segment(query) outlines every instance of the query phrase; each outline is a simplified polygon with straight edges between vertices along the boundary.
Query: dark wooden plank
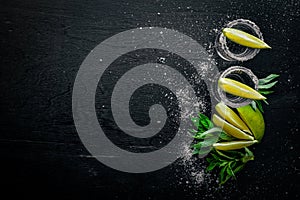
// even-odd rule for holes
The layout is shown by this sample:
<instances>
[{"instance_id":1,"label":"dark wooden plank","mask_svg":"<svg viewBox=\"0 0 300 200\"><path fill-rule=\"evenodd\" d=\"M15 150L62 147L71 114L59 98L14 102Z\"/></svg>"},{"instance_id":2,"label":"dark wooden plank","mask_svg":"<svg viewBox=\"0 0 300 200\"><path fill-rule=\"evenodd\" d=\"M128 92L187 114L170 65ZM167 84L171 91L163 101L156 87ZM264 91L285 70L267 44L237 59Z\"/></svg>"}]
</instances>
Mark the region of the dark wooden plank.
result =
<instances>
[{"instance_id":1,"label":"dark wooden plank","mask_svg":"<svg viewBox=\"0 0 300 200\"><path fill-rule=\"evenodd\" d=\"M43 196L67 199L97 199L107 197L114 199L200 199L207 198L268 199L297 198L299 185L297 176L299 172L297 164L299 160L299 146L297 141L299 132L299 41L298 30L300 19L299 2L278 0L270 1L245 0L223 1L171 1L167 0L157 1L111 1L107 0L95 1L81 1L77 0L63 1L34 0L30 1L13 0L0 2L0 12L1 26L0 31L1 53L0 62L1 66L0 81L1 90L0 153L2 170L0 174L1 180L1 192L11 191L10 195L20 195L40 198L38 191L43 192ZM238 18L245 18L256 22L261 29L266 40L274 48L270 51L263 51L254 59L244 63L238 63L250 68L260 77L273 73L281 74L275 94L270 95L270 105L265 108L267 129L263 143L255 149L256 158L239 176L237 182L232 182L215 192L217 186L213 181L200 186L194 184L183 166L174 164L167 168L148 174L129 174L110 169L94 159L84 147L77 134L72 117L71 94L74 81L81 62L94 47L107 38L122 31L143 26L155 26L175 29L193 38L208 49L216 37L215 29L220 29L226 22ZM219 69L224 69L232 64L217 58ZM113 130L116 127L107 127Z\"/></svg>"}]
</instances>

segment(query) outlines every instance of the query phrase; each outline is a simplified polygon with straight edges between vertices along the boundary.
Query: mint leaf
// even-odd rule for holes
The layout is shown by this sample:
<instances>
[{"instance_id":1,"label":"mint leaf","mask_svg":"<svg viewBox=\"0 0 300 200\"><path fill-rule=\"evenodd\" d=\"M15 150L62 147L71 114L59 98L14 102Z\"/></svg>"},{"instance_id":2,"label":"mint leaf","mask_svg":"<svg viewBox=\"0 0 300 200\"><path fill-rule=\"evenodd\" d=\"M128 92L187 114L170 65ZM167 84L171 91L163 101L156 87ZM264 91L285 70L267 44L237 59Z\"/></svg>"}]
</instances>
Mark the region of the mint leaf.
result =
<instances>
[{"instance_id":1,"label":"mint leaf","mask_svg":"<svg viewBox=\"0 0 300 200\"><path fill-rule=\"evenodd\" d=\"M251 150L247 148L245 148L241 150L230 151L226 151L212 150L210 156L206 159L209 164L207 168L207 171L211 171L217 167L218 166L220 171L219 172L219 177L220 183L221 185L225 183L232 178L236 179L236 173L243 169L245 163L249 161L254 159L254 156Z\"/></svg>"},{"instance_id":2,"label":"mint leaf","mask_svg":"<svg viewBox=\"0 0 300 200\"><path fill-rule=\"evenodd\" d=\"M231 141L235 139L235 138L229 135L223 131L222 131L220 135L219 136L220 139L226 141Z\"/></svg>"},{"instance_id":3,"label":"mint leaf","mask_svg":"<svg viewBox=\"0 0 300 200\"><path fill-rule=\"evenodd\" d=\"M231 160L235 158L229 156L224 153L223 153L220 151L216 150L217 153L224 158Z\"/></svg>"},{"instance_id":4,"label":"mint leaf","mask_svg":"<svg viewBox=\"0 0 300 200\"><path fill-rule=\"evenodd\" d=\"M219 174L220 176L220 183L223 184L225 183L225 179L226 177L225 173L226 169L226 166L222 168Z\"/></svg>"},{"instance_id":5,"label":"mint leaf","mask_svg":"<svg viewBox=\"0 0 300 200\"><path fill-rule=\"evenodd\" d=\"M214 161L210 162L210 163L206 170L208 171L212 171L218 164L218 162Z\"/></svg>"},{"instance_id":6,"label":"mint leaf","mask_svg":"<svg viewBox=\"0 0 300 200\"><path fill-rule=\"evenodd\" d=\"M199 154L200 150L196 148L195 147L192 153L194 155Z\"/></svg>"},{"instance_id":7,"label":"mint leaf","mask_svg":"<svg viewBox=\"0 0 300 200\"><path fill-rule=\"evenodd\" d=\"M218 127L213 127L215 128L212 128L206 131L201 133L202 132L197 132L193 137L196 139L205 139L207 137L218 137L218 133L219 135L222 131L222 129Z\"/></svg>"},{"instance_id":8,"label":"mint leaf","mask_svg":"<svg viewBox=\"0 0 300 200\"><path fill-rule=\"evenodd\" d=\"M263 107L261 101L257 100L253 101L258 109L263 113L264 113Z\"/></svg>"},{"instance_id":9,"label":"mint leaf","mask_svg":"<svg viewBox=\"0 0 300 200\"><path fill-rule=\"evenodd\" d=\"M246 147L244 148L247 156L254 156L253 152L248 148Z\"/></svg>"},{"instance_id":10,"label":"mint leaf","mask_svg":"<svg viewBox=\"0 0 300 200\"><path fill-rule=\"evenodd\" d=\"M226 151L226 155L228 155L230 157L234 158L235 160L240 158L244 157L245 154L240 151L236 151L230 150L232 151Z\"/></svg>"},{"instance_id":11,"label":"mint leaf","mask_svg":"<svg viewBox=\"0 0 300 200\"><path fill-rule=\"evenodd\" d=\"M200 113L199 112L199 117L192 117L191 119L194 125L197 129L199 133L202 133L214 127L213 123L212 123L208 117Z\"/></svg>"},{"instance_id":12,"label":"mint leaf","mask_svg":"<svg viewBox=\"0 0 300 200\"><path fill-rule=\"evenodd\" d=\"M229 163L227 168L226 171L228 175L235 177L235 175L230 165L230 164L233 162Z\"/></svg>"},{"instance_id":13,"label":"mint leaf","mask_svg":"<svg viewBox=\"0 0 300 200\"><path fill-rule=\"evenodd\" d=\"M266 100L262 100L265 104L269 105L269 104Z\"/></svg>"},{"instance_id":14,"label":"mint leaf","mask_svg":"<svg viewBox=\"0 0 300 200\"><path fill-rule=\"evenodd\" d=\"M245 164L243 164L238 166L232 171L235 173L236 173L243 169L244 165Z\"/></svg>"},{"instance_id":15,"label":"mint leaf","mask_svg":"<svg viewBox=\"0 0 300 200\"><path fill-rule=\"evenodd\" d=\"M203 158L203 157L208 155L212 148L213 147L204 147L200 149L198 153L199 158Z\"/></svg>"},{"instance_id":16,"label":"mint leaf","mask_svg":"<svg viewBox=\"0 0 300 200\"><path fill-rule=\"evenodd\" d=\"M275 91L267 90L259 90L257 91L261 94L266 95L273 93Z\"/></svg>"},{"instance_id":17,"label":"mint leaf","mask_svg":"<svg viewBox=\"0 0 300 200\"><path fill-rule=\"evenodd\" d=\"M200 122L198 123L201 123L203 127L207 130L213 127L214 126L213 124L208 117L200 113L199 114L199 120Z\"/></svg>"},{"instance_id":18,"label":"mint leaf","mask_svg":"<svg viewBox=\"0 0 300 200\"><path fill-rule=\"evenodd\" d=\"M265 78L261 79L259 79L259 85L263 85L270 82L271 81L280 76L276 74L271 74Z\"/></svg>"},{"instance_id":19,"label":"mint leaf","mask_svg":"<svg viewBox=\"0 0 300 200\"><path fill-rule=\"evenodd\" d=\"M274 81L274 82L268 84L262 85L258 85L258 89L269 89L273 87L278 81Z\"/></svg>"},{"instance_id":20,"label":"mint leaf","mask_svg":"<svg viewBox=\"0 0 300 200\"><path fill-rule=\"evenodd\" d=\"M246 153L245 154L241 159L242 162L245 163L251 160L254 160L254 156L253 152L248 149L249 148L244 148Z\"/></svg>"},{"instance_id":21,"label":"mint leaf","mask_svg":"<svg viewBox=\"0 0 300 200\"><path fill-rule=\"evenodd\" d=\"M256 101L252 101L251 104L251 106L255 112L256 108L257 109Z\"/></svg>"}]
</instances>

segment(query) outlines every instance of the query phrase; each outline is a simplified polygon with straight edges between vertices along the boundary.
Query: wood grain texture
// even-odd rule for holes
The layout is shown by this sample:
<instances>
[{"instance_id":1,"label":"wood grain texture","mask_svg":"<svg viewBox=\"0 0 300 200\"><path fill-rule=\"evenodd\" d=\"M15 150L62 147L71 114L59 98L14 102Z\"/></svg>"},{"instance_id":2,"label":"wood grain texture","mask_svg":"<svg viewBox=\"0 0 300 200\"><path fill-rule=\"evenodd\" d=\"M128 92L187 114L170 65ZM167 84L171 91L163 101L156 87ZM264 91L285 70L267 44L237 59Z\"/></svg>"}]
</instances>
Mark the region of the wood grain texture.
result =
<instances>
[{"instance_id":1,"label":"wood grain texture","mask_svg":"<svg viewBox=\"0 0 300 200\"><path fill-rule=\"evenodd\" d=\"M1 192L6 192L13 196L18 195L41 199L49 197L64 199L200 199L208 198L217 199L226 197L228 199L268 199L297 198L299 186L298 179L299 170L296 164L299 160L299 146L298 142L299 126L299 77L300 73L299 50L299 30L300 20L299 2L278 0L270 1L245 0L221 1L200 0L191 2L166 0L148 1L118 1L42 0L24 1L18 0L4 1L0 2L0 13L1 71L0 76L1 98L0 102L1 114L0 128ZM242 63L228 63L216 57L220 71L234 64L241 64L251 69L260 78L272 73L280 73L279 84L275 87L276 92L269 97L270 106L265 106L266 133L261 145L257 146L255 150L256 157L238 177L236 182L232 182L212 194L208 186L193 188L179 182L189 181L187 176L182 180L174 174L184 170L175 164L167 168L152 173L142 174L129 174L116 171L105 166L92 157L82 144L77 134L72 117L71 93L76 74L82 61L93 48L107 38L122 31L143 26L155 26L175 29L191 37L209 49L216 36L214 29L219 29L227 22L239 18L251 19L261 28L266 42L272 46L272 51L262 51L252 60ZM107 128L114 130L114 126Z\"/></svg>"}]
</instances>

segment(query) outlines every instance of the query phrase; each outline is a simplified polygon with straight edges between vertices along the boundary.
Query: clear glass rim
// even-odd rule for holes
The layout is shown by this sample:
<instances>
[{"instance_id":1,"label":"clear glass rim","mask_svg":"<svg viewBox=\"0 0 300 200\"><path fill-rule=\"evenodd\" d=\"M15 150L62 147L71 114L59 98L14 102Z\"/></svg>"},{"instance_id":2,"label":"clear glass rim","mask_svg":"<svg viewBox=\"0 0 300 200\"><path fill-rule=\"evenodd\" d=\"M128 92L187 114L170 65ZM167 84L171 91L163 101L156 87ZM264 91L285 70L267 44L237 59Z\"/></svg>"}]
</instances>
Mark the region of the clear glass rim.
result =
<instances>
[{"instance_id":1,"label":"clear glass rim","mask_svg":"<svg viewBox=\"0 0 300 200\"><path fill-rule=\"evenodd\" d=\"M233 53L230 49L227 44L227 39L221 31L220 31L217 36L215 41L215 45L217 53L222 59L229 61L245 61L249 60L253 58L258 54L260 50L258 49L249 48L245 47L244 51L237 53ZM242 27L248 30L254 35L259 38L263 41L264 40L261 32L258 26L253 22L249 20L243 19L238 19L233 21L232 21L225 25L224 28Z\"/></svg>"},{"instance_id":2,"label":"clear glass rim","mask_svg":"<svg viewBox=\"0 0 300 200\"><path fill-rule=\"evenodd\" d=\"M258 88L258 83L259 81L257 77L250 69L240 66L233 66L220 73L215 82L216 86L216 92L219 98L219 101L221 101L225 103L227 105L233 108L235 108L243 106L250 104L253 100L236 96L233 97L235 98L229 98L226 94L226 92L222 91L217 85L219 78L224 78L229 76L227 75L231 75L234 74L238 76L241 76L241 74L249 80L254 87L255 90L259 89ZM251 83L244 83L246 82L243 83L248 85Z\"/></svg>"}]
</instances>

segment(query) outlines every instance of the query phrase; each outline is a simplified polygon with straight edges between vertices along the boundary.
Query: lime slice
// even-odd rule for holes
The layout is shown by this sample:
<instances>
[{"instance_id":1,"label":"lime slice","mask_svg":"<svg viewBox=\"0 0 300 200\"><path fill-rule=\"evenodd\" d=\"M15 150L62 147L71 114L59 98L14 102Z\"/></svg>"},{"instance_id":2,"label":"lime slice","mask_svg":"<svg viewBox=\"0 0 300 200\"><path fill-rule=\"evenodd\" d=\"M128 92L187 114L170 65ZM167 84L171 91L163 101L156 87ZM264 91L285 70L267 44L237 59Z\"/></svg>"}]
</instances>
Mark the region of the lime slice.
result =
<instances>
[{"instance_id":1,"label":"lime slice","mask_svg":"<svg viewBox=\"0 0 300 200\"><path fill-rule=\"evenodd\" d=\"M224 28L222 32L228 39L240 45L252 48L261 49L270 49L271 47L263 41L256 37L243 31L237 29L231 28Z\"/></svg>"},{"instance_id":2,"label":"lime slice","mask_svg":"<svg viewBox=\"0 0 300 200\"><path fill-rule=\"evenodd\" d=\"M248 133L252 135L252 134L248 127L247 126L234 111L222 102L219 102L215 107L216 110L220 116L230 123L243 131Z\"/></svg>"},{"instance_id":3,"label":"lime slice","mask_svg":"<svg viewBox=\"0 0 300 200\"><path fill-rule=\"evenodd\" d=\"M238 128L232 125L224 120L218 116L214 114L212 120L215 125L220 127L228 134L236 138L241 139L249 140L253 140L255 139L251 136L247 134Z\"/></svg>"},{"instance_id":4,"label":"lime slice","mask_svg":"<svg viewBox=\"0 0 300 200\"><path fill-rule=\"evenodd\" d=\"M231 150L242 149L242 148L250 146L258 142L257 140L252 140L254 141L234 141L226 142L214 143L213 146L215 149L220 150L225 150L223 151Z\"/></svg>"},{"instance_id":5,"label":"lime slice","mask_svg":"<svg viewBox=\"0 0 300 200\"><path fill-rule=\"evenodd\" d=\"M218 81L218 86L224 91L230 94L245 98L259 100L263 100L267 98L265 97L255 90L248 86L240 82L227 78L220 78Z\"/></svg>"},{"instance_id":6,"label":"lime slice","mask_svg":"<svg viewBox=\"0 0 300 200\"><path fill-rule=\"evenodd\" d=\"M250 129L253 134L255 139L259 141L261 140L264 134L265 130L265 124L263 116L259 109L254 110L251 105L247 105L242 107L237 108L237 110L239 114L242 119Z\"/></svg>"}]
</instances>

